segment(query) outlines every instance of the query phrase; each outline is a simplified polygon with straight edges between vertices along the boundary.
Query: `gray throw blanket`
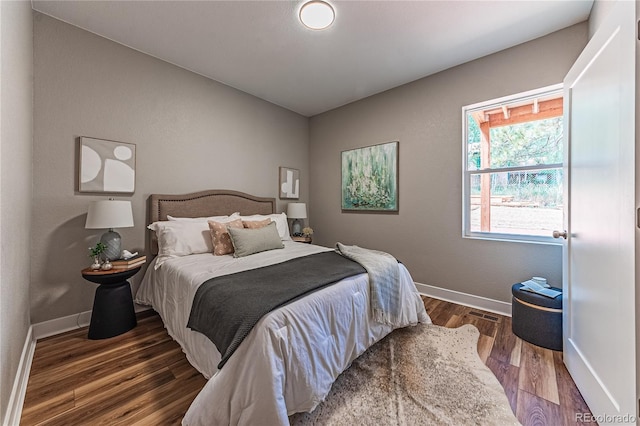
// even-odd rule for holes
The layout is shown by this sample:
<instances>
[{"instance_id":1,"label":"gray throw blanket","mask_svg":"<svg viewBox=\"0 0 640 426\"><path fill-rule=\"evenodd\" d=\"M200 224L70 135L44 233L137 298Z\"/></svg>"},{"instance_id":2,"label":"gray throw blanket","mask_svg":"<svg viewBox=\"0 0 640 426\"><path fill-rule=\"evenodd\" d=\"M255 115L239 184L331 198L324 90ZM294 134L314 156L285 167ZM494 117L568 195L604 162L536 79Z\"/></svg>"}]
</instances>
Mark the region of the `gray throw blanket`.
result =
<instances>
[{"instance_id":1,"label":"gray throw blanket","mask_svg":"<svg viewBox=\"0 0 640 426\"><path fill-rule=\"evenodd\" d=\"M391 255L384 252L362 248L354 245L348 246L338 242L336 245L336 251L342 255L357 262L365 268L368 273L370 288L370 303L372 311L373 319L377 322L397 327L401 326L401 308L400 295L398 290L399 272L399 268L397 260Z\"/></svg>"},{"instance_id":2,"label":"gray throw blanket","mask_svg":"<svg viewBox=\"0 0 640 426\"><path fill-rule=\"evenodd\" d=\"M217 368L222 368L254 326L264 315L277 308L345 278L366 272L363 266L333 251L329 251L292 259L281 263L209 279L196 290L187 327L206 335L216 346L221 355L221 360Z\"/></svg>"}]
</instances>

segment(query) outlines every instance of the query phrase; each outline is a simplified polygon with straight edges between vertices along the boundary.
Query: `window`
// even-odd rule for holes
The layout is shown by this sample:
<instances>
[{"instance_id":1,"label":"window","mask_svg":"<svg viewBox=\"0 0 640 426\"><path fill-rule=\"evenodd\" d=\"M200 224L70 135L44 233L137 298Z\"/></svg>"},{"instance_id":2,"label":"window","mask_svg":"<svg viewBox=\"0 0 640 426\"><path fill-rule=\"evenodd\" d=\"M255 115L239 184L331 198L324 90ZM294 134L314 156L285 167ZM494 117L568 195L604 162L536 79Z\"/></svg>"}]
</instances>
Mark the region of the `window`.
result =
<instances>
[{"instance_id":1,"label":"window","mask_svg":"<svg viewBox=\"0 0 640 426\"><path fill-rule=\"evenodd\" d=\"M563 228L563 101L561 84L551 87L468 106L463 108L464 133L463 137L464 169L463 235L467 237L546 242L552 242L552 230Z\"/></svg>"}]
</instances>

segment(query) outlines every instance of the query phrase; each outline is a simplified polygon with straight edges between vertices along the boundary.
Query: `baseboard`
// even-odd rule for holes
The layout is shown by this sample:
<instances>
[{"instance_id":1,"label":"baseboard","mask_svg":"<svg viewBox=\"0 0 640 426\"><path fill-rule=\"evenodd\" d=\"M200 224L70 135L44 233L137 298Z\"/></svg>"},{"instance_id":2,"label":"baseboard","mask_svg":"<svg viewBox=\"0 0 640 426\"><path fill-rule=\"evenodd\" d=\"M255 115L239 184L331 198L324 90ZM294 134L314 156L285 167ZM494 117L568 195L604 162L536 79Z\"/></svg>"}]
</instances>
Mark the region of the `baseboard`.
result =
<instances>
[{"instance_id":1,"label":"baseboard","mask_svg":"<svg viewBox=\"0 0 640 426\"><path fill-rule=\"evenodd\" d=\"M510 317L512 312L510 303L495 300L479 296L433 286L415 282L416 287L421 294L431 297L462 305L484 310Z\"/></svg>"},{"instance_id":2,"label":"baseboard","mask_svg":"<svg viewBox=\"0 0 640 426\"><path fill-rule=\"evenodd\" d=\"M35 340L37 340L69 331L88 326L90 324L91 314L91 310L39 323L33 325L33 332ZM151 309L149 306L135 305L135 312L137 313Z\"/></svg>"},{"instance_id":3,"label":"baseboard","mask_svg":"<svg viewBox=\"0 0 640 426\"><path fill-rule=\"evenodd\" d=\"M28 330L20 360L9 400L7 410L2 423L4 426L15 425L19 425L25 396L31 367L36 344L32 325Z\"/></svg>"}]
</instances>

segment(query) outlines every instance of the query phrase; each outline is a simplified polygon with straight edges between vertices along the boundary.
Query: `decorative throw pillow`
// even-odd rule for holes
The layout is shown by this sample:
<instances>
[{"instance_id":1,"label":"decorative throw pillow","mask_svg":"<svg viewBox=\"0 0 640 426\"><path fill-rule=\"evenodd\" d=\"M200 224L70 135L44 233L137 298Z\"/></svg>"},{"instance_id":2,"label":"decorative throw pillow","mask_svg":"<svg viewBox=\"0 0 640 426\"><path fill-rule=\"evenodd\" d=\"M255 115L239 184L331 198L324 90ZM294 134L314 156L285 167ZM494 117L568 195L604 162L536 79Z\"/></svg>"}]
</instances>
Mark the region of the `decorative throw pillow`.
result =
<instances>
[{"instance_id":1,"label":"decorative throw pillow","mask_svg":"<svg viewBox=\"0 0 640 426\"><path fill-rule=\"evenodd\" d=\"M234 249L228 231L229 228L236 228L243 229L243 224L241 219L237 219L232 221L226 222L208 221L211 237L213 244L213 251L214 255L223 255L233 253Z\"/></svg>"},{"instance_id":2,"label":"decorative throw pillow","mask_svg":"<svg viewBox=\"0 0 640 426\"><path fill-rule=\"evenodd\" d=\"M262 228L269 225L273 221L270 219L267 219L263 220L258 220L248 221L244 220L242 221L244 228L253 229L257 229Z\"/></svg>"},{"instance_id":3,"label":"decorative throw pillow","mask_svg":"<svg viewBox=\"0 0 640 426\"><path fill-rule=\"evenodd\" d=\"M241 219L245 221L249 221L264 220L268 218L275 222L277 227L278 232L280 236L281 240L291 240L288 224L287 217L285 213L279 213L281 214L259 215L245 216L241 216Z\"/></svg>"},{"instance_id":4,"label":"decorative throw pillow","mask_svg":"<svg viewBox=\"0 0 640 426\"><path fill-rule=\"evenodd\" d=\"M235 228L228 227L228 234L234 246L234 257L244 257L256 253L274 249L280 249L285 248L278 233L276 222L272 222L264 227L255 229Z\"/></svg>"}]
</instances>

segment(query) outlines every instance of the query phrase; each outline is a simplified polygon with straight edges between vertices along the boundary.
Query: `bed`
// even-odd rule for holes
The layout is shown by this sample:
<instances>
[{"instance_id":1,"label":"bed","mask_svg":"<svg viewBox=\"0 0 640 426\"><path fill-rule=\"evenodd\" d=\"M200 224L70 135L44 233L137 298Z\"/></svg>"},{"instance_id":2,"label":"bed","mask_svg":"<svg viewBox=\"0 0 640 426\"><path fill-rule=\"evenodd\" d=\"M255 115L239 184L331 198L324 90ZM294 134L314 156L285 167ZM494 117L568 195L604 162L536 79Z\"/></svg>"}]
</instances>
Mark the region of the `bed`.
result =
<instances>
[{"instance_id":1,"label":"bed","mask_svg":"<svg viewBox=\"0 0 640 426\"><path fill-rule=\"evenodd\" d=\"M199 287L208 279L280 263L289 260L332 251L328 248L291 241L287 231L282 235L284 249L266 251L239 258L230 255L214 256L211 252L197 253L160 259L158 255L149 266L136 295L136 302L150 306L159 313L170 336L180 344L190 363L209 380L193 402L183 420L183 425L249 425L254 424L287 425L289 414L311 411L324 400L337 376L348 367L353 360L396 327L372 321L369 311L369 280L366 272L351 276L278 308L262 317L222 368L217 368L222 356L210 339L187 327L193 299ZM260 215L275 217L275 199L258 197L235 191L212 190L182 195L150 195L148 217L149 223L164 222L170 217L197 218L230 215L236 212L243 216ZM402 303L400 327L431 322L405 265L399 264L398 296ZM158 240L155 232L148 232L148 245L153 256L158 254Z\"/></svg>"}]
</instances>

